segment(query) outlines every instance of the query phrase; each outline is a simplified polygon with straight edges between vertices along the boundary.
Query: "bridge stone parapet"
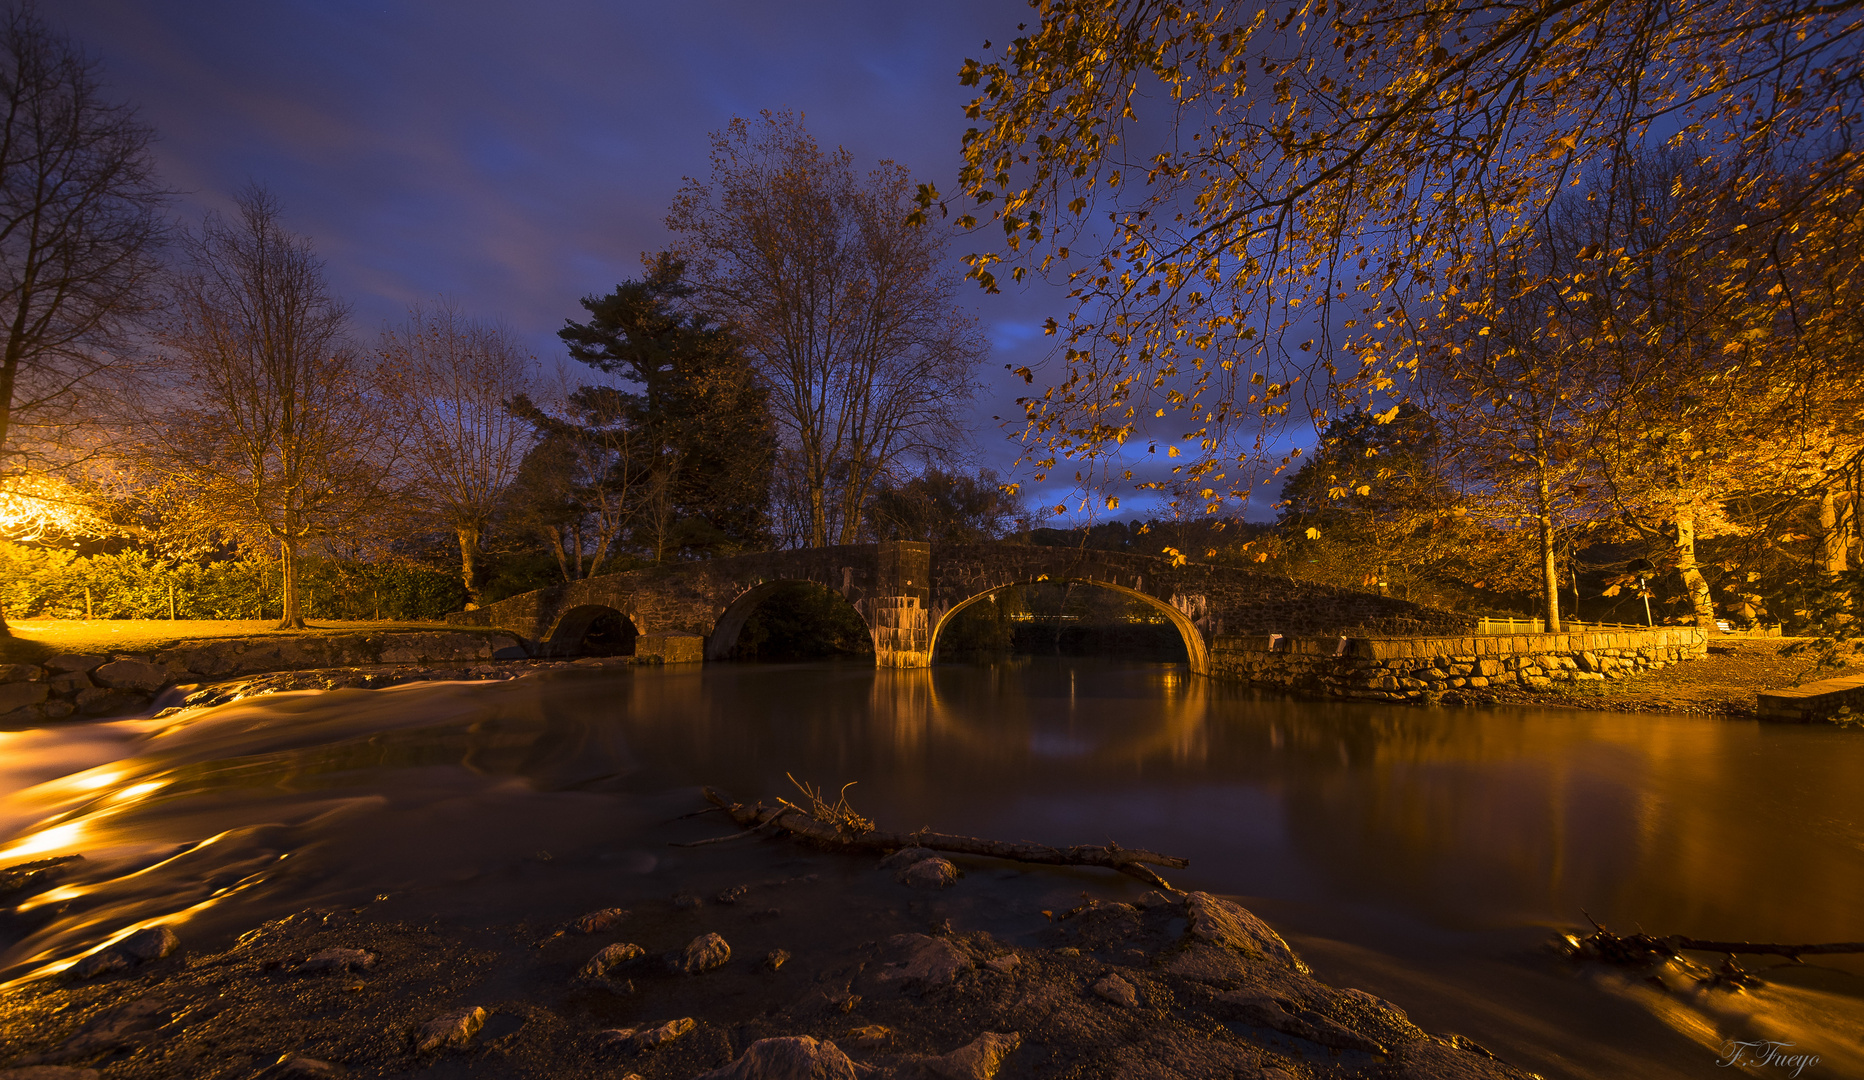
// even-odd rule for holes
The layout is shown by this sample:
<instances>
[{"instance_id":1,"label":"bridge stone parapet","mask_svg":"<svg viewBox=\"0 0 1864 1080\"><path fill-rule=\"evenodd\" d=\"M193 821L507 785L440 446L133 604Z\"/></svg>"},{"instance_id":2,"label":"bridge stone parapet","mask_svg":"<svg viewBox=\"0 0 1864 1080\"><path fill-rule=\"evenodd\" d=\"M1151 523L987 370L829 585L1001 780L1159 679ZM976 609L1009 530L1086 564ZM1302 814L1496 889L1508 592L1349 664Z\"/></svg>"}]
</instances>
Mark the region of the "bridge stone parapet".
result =
<instances>
[{"instance_id":1,"label":"bridge stone parapet","mask_svg":"<svg viewBox=\"0 0 1864 1080\"><path fill-rule=\"evenodd\" d=\"M693 634L705 638L707 660L728 656L752 610L781 583L809 581L845 597L870 629L879 666L918 667L929 665L941 631L961 609L1010 587L1043 581L1076 582L1102 586L1148 602L1180 630L1194 671L1212 671L1212 644L1224 635L1247 634L1464 634L1475 626L1469 617L1385 597L1236 568L1124 553L1000 543L951 545L900 542L762 553L606 575L524 595L449 617L449 622L502 628L520 636L539 655L574 654L594 620L608 613L625 615L640 635Z\"/></svg>"}]
</instances>

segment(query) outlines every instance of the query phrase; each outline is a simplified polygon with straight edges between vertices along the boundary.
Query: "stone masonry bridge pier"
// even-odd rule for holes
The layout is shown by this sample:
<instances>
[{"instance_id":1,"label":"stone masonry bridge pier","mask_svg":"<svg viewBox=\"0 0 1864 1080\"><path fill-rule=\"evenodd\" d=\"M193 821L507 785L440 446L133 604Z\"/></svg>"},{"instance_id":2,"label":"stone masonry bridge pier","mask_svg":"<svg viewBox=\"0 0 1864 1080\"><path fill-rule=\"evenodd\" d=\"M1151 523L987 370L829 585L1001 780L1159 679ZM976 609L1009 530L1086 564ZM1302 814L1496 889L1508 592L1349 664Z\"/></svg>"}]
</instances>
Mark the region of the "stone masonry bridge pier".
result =
<instances>
[{"instance_id":1,"label":"stone masonry bridge pier","mask_svg":"<svg viewBox=\"0 0 1864 1080\"><path fill-rule=\"evenodd\" d=\"M727 657L752 610L778 586L792 582L814 582L846 598L872 633L878 667L928 667L942 629L956 612L1007 588L1042 581L1088 583L1140 599L1162 612L1182 635L1193 671L1210 674L1213 644L1220 635L1391 636L1465 634L1474 626L1471 618L1399 600L1240 569L1126 553L1002 543L962 545L894 542L751 554L600 576L514 597L448 618L451 623L501 628L518 635L535 655L573 655L594 621L609 615L625 616L640 635L693 635L703 639L706 660Z\"/></svg>"}]
</instances>

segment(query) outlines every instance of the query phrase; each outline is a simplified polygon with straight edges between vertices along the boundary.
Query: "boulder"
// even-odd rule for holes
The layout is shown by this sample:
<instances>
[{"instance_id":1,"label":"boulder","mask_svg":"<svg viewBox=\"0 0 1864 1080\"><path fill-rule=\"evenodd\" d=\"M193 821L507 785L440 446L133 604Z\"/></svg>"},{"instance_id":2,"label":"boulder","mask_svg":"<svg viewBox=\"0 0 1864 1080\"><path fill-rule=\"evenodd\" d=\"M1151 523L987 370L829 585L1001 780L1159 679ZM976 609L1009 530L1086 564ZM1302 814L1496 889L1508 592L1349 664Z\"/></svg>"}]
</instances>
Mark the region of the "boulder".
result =
<instances>
[{"instance_id":1,"label":"boulder","mask_svg":"<svg viewBox=\"0 0 1864 1080\"><path fill-rule=\"evenodd\" d=\"M35 666L23 664L0 664L0 684L20 682L37 681L45 676L45 670Z\"/></svg>"},{"instance_id":2,"label":"boulder","mask_svg":"<svg viewBox=\"0 0 1864 1080\"><path fill-rule=\"evenodd\" d=\"M90 672L108 661L108 657L100 655L78 654L62 654L43 660L43 666L49 671L57 673L74 672Z\"/></svg>"},{"instance_id":3,"label":"boulder","mask_svg":"<svg viewBox=\"0 0 1864 1080\"><path fill-rule=\"evenodd\" d=\"M87 715L98 716L124 711L141 705L144 699L140 696L128 692L101 688L93 688L78 692L75 699L76 708Z\"/></svg>"},{"instance_id":4,"label":"boulder","mask_svg":"<svg viewBox=\"0 0 1864 1080\"><path fill-rule=\"evenodd\" d=\"M43 682L14 681L16 682L0 683L0 715L37 705L45 701L49 695L49 687Z\"/></svg>"},{"instance_id":5,"label":"boulder","mask_svg":"<svg viewBox=\"0 0 1864 1080\"><path fill-rule=\"evenodd\" d=\"M114 689L129 690L147 693L162 689L170 680L170 674L167 669L141 660L125 658L101 665L90 673L92 680L101 686Z\"/></svg>"},{"instance_id":6,"label":"boulder","mask_svg":"<svg viewBox=\"0 0 1864 1080\"><path fill-rule=\"evenodd\" d=\"M137 962L145 962L166 957L174 953L179 946L179 940L174 931L164 925L138 930L118 942L115 947Z\"/></svg>"},{"instance_id":7,"label":"boulder","mask_svg":"<svg viewBox=\"0 0 1864 1080\"><path fill-rule=\"evenodd\" d=\"M695 1020L689 1017L672 1020L656 1026L645 1026L632 1028L612 1029L601 1033L599 1038L606 1047L629 1050L637 1052L653 1049L677 1040L693 1031L697 1026Z\"/></svg>"}]
</instances>

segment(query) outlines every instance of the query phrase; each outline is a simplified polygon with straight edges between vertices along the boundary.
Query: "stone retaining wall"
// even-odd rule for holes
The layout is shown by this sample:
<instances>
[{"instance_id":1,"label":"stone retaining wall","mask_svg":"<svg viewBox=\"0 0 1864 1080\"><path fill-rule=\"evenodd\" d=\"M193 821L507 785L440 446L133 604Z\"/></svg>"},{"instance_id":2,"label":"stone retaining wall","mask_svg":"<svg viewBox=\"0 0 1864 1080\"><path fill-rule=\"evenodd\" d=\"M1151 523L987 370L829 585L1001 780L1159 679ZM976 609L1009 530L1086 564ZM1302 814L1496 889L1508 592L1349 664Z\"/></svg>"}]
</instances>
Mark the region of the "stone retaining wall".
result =
<instances>
[{"instance_id":1,"label":"stone retaining wall","mask_svg":"<svg viewBox=\"0 0 1864 1080\"><path fill-rule=\"evenodd\" d=\"M527 655L515 637L508 634L442 630L369 634L285 635L193 641L148 651L54 655L40 664L0 664L0 724L32 723L78 716L102 716L126 713L145 707L156 695L169 687L250 674L380 664L424 664L522 658Z\"/></svg>"},{"instance_id":2,"label":"stone retaining wall","mask_svg":"<svg viewBox=\"0 0 1864 1080\"><path fill-rule=\"evenodd\" d=\"M1312 696L1393 701L1424 700L1452 691L1500 686L1547 688L1558 682L1612 680L1707 654L1707 633L1697 628L1666 628L1640 631L1594 631L1581 633L1402 638L1326 638L1228 635L1217 638L1211 652L1212 675Z\"/></svg>"}]
</instances>

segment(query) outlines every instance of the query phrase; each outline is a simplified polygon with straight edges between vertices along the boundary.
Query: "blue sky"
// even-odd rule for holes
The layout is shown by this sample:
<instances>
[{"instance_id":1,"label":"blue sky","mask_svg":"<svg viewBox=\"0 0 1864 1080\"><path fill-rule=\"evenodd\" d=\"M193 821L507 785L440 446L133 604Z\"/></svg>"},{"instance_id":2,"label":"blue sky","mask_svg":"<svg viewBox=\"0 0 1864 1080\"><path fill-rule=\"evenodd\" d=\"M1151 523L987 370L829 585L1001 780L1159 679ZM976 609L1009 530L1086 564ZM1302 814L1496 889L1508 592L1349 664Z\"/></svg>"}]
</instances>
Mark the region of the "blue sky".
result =
<instances>
[{"instance_id":1,"label":"blue sky","mask_svg":"<svg viewBox=\"0 0 1864 1080\"><path fill-rule=\"evenodd\" d=\"M705 175L709 133L762 109L795 108L821 142L846 146L863 163L891 157L947 191L954 187L968 92L955 76L963 60L1011 37L1030 10L1014 2L869 3L554 3L163 0L61 0L40 11L100 61L111 97L134 103L159 134L158 161L183 221L220 207L248 180L266 184L282 201L288 226L313 239L365 342L412 303L446 293L473 313L501 319L548 361L562 355L555 330L581 313L576 301L640 274L639 254L666 246L665 211L684 177ZM968 285L963 295L993 343L973 424L979 462L1009 473L1018 454L993 416L1020 417L1014 398L1026 389L1004 366L1034 365L1049 352L1038 326L1062 308L1060 296L1043 288L991 297ZM1145 512L1150 501L1126 491L1119 516ZM1065 487L1031 493L1052 505L1068 492Z\"/></svg>"}]
</instances>

